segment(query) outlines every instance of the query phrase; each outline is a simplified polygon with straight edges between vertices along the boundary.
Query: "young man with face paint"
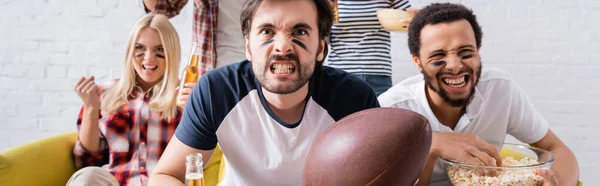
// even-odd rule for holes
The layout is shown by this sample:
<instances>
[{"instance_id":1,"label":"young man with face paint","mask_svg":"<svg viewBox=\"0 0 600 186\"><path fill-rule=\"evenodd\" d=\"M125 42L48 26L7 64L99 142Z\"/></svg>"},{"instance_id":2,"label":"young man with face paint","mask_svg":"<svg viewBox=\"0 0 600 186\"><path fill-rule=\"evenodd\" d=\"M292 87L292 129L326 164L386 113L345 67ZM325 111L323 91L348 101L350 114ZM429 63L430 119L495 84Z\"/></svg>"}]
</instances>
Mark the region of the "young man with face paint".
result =
<instances>
[{"instance_id":1,"label":"young man with face paint","mask_svg":"<svg viewBox=\"0 0 600 186\"><path fill-rule=\"evenodd\" d=\"M578 165L572 152L549 128L547 122L534 107L528 98L507 72L496 69L482 67L479 51L482 39L482 31L472 11L461 5L448 3L442 4L435 3L426 7L416 14L410 26L408 43L414 64L422 74L405 80L394 86L380 96L379 100L382 106L409 109L424 115L429 121L433 131L430 155L421 176L419 185L452 185L444 172L445 167L436 159L440 157L473 164L492 166L502 166L499 152L507 134L533 146L551 151L556 156L551 170L541 170L537 172L544 177L544 185L576 185L578 178Z\"/></svg>"},{"instance_id":2,"label":"young man with face paint","mask_svg":"<svg viewBox=\"0 0 600 186\"><path fill-rule=\"evenodd\" d=\"M325 39L329 34L332 22L332 11L328 0L248 0L244 6L242 16L242 30L246 43L246 56L248 60L211 71L203 76L195 87L187 104L180 124L150 179L150 185L183 185L185 170L185 156L191 153L202 153L204 162L208 162L217 144L221 147L226 165L225 174L221 185L301 185L303 168L310 148L314 140L336 121L355 112L379 106L374 92L365 82L340 70L322 66L322 62L325 57Z\"/></svg>"}]
</instances>

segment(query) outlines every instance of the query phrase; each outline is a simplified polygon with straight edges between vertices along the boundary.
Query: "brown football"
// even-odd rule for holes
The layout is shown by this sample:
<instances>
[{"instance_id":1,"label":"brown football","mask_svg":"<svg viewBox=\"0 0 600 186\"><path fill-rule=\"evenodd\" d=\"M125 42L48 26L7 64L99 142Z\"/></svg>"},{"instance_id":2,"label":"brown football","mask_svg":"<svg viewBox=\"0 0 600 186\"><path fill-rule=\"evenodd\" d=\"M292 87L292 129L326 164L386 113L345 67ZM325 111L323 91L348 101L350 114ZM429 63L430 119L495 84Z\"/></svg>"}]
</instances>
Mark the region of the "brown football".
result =
<instances>
[{"instance_id":1,"label":"brown football","mask_svg":"<svg viewBox=\"0 0 600 186\"><path fill-rule=\"evenodd\" d=\"M308 155L303 175L303 182L305 186L319 186L323 185L332 186L341 185L345 186L364 185L414 185L419 176L427 157L431 143L431 129L426 118L415 112L403 109L393 108L374 108L352 114L336 122L329 128L314 142Z\"/></svg>"}]
</instances>

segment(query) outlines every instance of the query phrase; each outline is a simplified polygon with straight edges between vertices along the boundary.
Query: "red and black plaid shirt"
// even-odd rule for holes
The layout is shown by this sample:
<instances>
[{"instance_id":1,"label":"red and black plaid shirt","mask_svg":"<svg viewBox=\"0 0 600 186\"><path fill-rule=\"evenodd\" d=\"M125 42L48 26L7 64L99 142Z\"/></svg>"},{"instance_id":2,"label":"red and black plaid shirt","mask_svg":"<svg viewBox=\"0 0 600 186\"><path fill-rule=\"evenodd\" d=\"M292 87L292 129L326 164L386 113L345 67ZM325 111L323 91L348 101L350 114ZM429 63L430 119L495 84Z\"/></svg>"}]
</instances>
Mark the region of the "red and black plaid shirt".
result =
<instances>
[{"instance_id":1,"label":"red and black plaid shirt","mask_svg":"<svg viewBox=\"0 0 600 186\"><path fill-rule=\"evenodd\" d=\"M193 19L194 17L193 32L193 41L197 41L200 45L200 59L199 68L200 76L215 68L216 62L216 50L215 46L216 42L217 21L218 9L218 0L194 0L194 11ZM165 14L169 17L172 17L178 15L180 11L186 4L189 0L158 0L153 12ZM148 9L146 9L147 13Z\"/></svg>"},{"instance_id":2,"label":"red and black plaid shirt","mask_svg":"<svg viewBox=\"0 0 600 186\"><path fill-rule=\"evenodd\" d=\"M137 87L135 92L131 95L127 104L123 106L114 113L101 112L99 121L100 137L100 151L96 153L87 152L81 144L78 137L74 150L76 168L78 169L89 166L101 166L115 176L120 185L146 185L149 174L154 168L172 136L180 120L182 113L182 109L178 107L177 113L175 118L169 121L162 119L160 114L150 110L149 105L149 94ZM80 129L83 115L83 109L82 107L77 123L78 130ZM101 94L106 91L109 86L99 86Z\"/></svg>"}]
</instances>

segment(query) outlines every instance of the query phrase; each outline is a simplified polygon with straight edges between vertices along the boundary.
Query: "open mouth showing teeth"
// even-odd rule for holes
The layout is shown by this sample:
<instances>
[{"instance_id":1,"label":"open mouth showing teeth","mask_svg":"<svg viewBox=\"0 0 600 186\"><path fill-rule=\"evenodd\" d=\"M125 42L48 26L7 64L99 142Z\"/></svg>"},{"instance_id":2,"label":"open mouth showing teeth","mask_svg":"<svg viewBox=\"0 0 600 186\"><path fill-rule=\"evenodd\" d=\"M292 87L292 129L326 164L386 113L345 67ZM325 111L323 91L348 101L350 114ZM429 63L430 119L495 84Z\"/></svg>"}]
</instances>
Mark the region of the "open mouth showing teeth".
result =
<instances>
[{"instance_id":1,"label":"open mouth showing teeth","mask_svg":"<svg viewBox=\"0 0 600 186\"><path fill-rule=\"evenodd\" d=\"M458 88L462 87L466 85L468 81L468 75L463 76L458 78L444 78L442 79L445 84L449 86L454 88Z\"/></svg>"},{"instance_id":2,"label":"open mouth showing teeth","mask_svg":"<svg viewBox=\"0 0 600 186\"><path fill-rule=\"evenodd\" d=\"M289 74L294 72L295 71L295 67L293 65L289 64L274 64L270 66L270 68L271 72L275 74Z\"/></svg>"},{"instance_id":3,"label":"open mouth showing teeth","mask_svg":"<svg viewBox=\"0 0 600 186\"><path fill-rule=\"evenodd\" d=\"M155 70L159 67L156 65L142 65L142 68L145 70Z\"/></svg>"}]
</instances>

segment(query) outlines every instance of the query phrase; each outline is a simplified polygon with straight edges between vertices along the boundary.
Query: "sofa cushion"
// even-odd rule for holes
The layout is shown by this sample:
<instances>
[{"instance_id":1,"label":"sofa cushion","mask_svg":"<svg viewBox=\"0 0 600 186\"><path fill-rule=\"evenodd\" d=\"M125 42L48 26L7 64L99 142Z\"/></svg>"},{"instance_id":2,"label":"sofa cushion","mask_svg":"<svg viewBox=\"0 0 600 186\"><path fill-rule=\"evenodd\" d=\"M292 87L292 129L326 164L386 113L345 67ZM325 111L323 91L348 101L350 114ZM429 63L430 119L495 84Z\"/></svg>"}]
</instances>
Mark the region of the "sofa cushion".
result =
<instances>
[{"instance_id":1,"label":"sofa cushion","mask_svg":"<svg viewBox=\"0 0 600 186\"><path fill-rule=\"evenodd\" d=\"M68 180L75 170L72 157L72 150L78 134L74 132L57 136L47 138L28 143L20 146L9 149L0 153L0 185L64 185Z\"/></svg>"}]
</instances>

